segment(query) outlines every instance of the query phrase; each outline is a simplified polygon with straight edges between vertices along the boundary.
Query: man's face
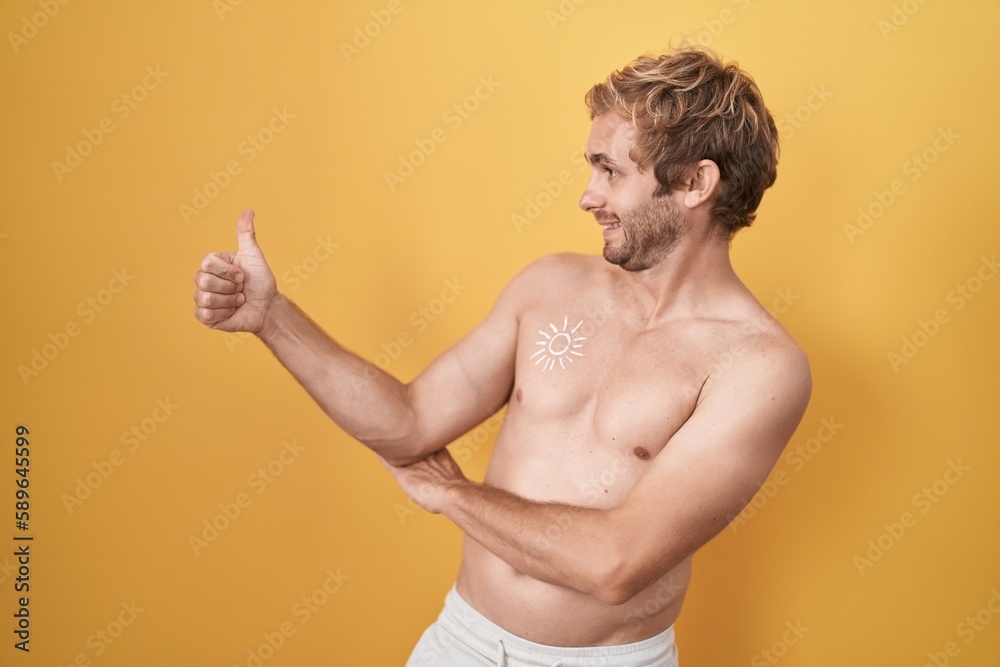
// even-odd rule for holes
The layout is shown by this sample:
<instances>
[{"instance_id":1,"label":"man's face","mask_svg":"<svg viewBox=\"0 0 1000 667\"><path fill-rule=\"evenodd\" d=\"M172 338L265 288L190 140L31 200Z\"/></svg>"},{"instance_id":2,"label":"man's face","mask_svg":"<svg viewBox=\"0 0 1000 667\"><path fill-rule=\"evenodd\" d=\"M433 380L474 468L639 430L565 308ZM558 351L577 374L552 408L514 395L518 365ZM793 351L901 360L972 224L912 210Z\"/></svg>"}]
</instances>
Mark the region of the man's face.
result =
<instances>
[{"instance_id":1,"label":"man's face","mask_svg":"<svg viewBox=\"0 0 1000 667\"><path fill-rule=\"evenodd\" d=\"M634 131L629 122L612 113L605 113L594 119L586 149L587 160L592 164L592 175L579 203L582 209L592 213L604 229L605 244L603 254L606 260L631 272L651 268L666 258L684 232L682 213L671 195L653 197L658 185L651 168L641 171L628 155L634 144Z\"/></svg>"}]
</instances>

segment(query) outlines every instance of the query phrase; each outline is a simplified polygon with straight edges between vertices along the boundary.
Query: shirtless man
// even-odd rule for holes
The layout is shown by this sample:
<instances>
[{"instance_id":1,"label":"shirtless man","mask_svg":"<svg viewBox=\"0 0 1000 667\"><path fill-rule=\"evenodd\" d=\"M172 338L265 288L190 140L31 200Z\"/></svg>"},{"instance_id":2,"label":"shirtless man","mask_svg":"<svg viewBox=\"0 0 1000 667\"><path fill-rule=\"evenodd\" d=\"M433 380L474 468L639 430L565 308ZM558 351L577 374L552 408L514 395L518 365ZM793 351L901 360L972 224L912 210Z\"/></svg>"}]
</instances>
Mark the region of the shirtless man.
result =
<instances>
[{"instance_id":1,"label":"shirtless man","mask_svg":"<svg viewBox=\"0 0 1000 667\"><path fill-rule=\"evenodd\" d=\"M801 419L812 387L807 357L736 276L728 254L732 234L751 223L763 193L775 180L778 148L776 127L751 77L705 48L685 47L659 57L641 57L591 89L586 98L593 122L585 153L593 172L579 203L603 229L603 257L559 253L536 260L511 279L486 319L406 385L338 345L281 293L255 239L252 211L244 212L237 224L238 252L207 254L196 276L195 316L212 329L254 332L338 425L375 452L405 491L426 510L445 515L465 533L461 569L440 617L423 635L408 665L677 665L673 631L691 575L692 554L734 519L763 483ZM468 481L444 447L507 404L507 410L483 484Z\"/></svg>"}]
</instances>

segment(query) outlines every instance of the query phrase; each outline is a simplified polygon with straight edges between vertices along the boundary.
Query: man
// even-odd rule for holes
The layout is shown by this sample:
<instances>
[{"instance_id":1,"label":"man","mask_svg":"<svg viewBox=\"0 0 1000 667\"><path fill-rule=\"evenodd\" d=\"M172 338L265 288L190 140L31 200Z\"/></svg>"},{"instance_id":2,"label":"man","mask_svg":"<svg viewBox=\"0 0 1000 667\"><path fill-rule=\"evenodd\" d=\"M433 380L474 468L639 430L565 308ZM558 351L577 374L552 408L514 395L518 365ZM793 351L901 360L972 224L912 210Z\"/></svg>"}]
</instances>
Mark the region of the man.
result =
<instances>
[{"instance_id":1,"label":"man","mask_svg":"<svg viewBox=\"0 0 1000 667\"><path fill-rule=\"evenodd\" d=\"M527 266L505 287L487 318L406 385L339 346L281 293L255 239L252 211L244 212L237 225L238 252L208 254L195 277L196 317L212 329L255 332L336 423L375 452L404 490L425 509L451 518L465 533L461 570L438 621L427 630L410 658L409 665L677 665L673 628L689 582L693 553L734 519L759 489L803 415L812 388L808 363L801 349L741 283L730 264L729 243L734 232L752 222L764 191L776 180L777 130L751 77L705 48L685 47L659 57L641 57L591 89L585 97L593 122L585 153L593 172L579 203L603 229L603 258L563 253L544 257ZM468 482L444 447L506 404L507 410L483 484Z\"/></svg>"}]
</instances>

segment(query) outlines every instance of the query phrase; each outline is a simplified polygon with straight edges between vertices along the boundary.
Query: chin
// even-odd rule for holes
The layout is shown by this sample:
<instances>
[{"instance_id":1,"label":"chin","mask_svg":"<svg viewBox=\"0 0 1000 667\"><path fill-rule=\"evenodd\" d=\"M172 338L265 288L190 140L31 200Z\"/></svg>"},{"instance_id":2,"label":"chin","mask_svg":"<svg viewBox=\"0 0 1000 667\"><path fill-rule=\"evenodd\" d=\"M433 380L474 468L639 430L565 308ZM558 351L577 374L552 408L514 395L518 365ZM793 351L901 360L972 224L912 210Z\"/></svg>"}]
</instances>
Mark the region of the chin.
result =
<instances>
[{"instance_id":1,"label":"chin","mask_svg":"<svg viewBox=\"0 0 1000 667\"><path fill-rule=\"evenodd\" d=\"M610 249L606 246L603 255L606 261L610 263L618 266L627 271L637 271L645 269L650 267L644 265L639 265L635 263L635 257L631 255L624 256L614 252L614 249Z\"/></svg>"}]
</instances>

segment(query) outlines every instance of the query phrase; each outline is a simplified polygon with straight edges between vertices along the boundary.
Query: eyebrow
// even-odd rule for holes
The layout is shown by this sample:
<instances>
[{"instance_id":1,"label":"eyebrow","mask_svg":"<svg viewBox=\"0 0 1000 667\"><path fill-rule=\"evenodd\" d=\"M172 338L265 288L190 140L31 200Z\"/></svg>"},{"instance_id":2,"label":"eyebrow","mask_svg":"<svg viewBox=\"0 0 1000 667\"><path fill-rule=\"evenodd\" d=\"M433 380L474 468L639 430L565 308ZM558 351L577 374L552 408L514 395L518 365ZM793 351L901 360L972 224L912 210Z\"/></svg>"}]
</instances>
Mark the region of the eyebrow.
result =
<instances>
[{"instance_id":1,"label":"eyebrow","mask_svg":"<svg viewBox=\"0 0 1000 667\"><path fill-rule=\"evenodd\" d=\"M587 156L588 161L593 165L603 165L621 171L621 165L620 165L607 155L603 153L596 153Z\"/></svg>"}]
</instances>

